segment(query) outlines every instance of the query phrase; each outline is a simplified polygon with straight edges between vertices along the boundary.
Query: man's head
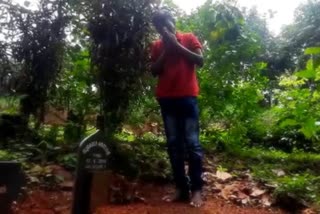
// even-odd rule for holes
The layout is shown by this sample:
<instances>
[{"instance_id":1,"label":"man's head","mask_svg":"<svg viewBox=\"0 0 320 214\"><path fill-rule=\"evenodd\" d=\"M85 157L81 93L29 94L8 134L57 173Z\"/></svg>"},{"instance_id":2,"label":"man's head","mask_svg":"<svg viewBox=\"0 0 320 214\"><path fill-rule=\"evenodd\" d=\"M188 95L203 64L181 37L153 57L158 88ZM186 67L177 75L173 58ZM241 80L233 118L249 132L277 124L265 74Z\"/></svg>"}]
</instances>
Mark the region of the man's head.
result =
<instances>
[{"instance_id":1,"label":"man's head","mask_svg":"<svg viewBox=\"0 0 320 214\"><path fill-rule=\"evenodd\" d=\"M168 10L164 9L161 9L154 13L152 20L153 24L158 32L162 35L165 28L170 32L173 33L175 33L176 29L175 28L175 20L172 14Z\"/></svg>"}]
</instances>

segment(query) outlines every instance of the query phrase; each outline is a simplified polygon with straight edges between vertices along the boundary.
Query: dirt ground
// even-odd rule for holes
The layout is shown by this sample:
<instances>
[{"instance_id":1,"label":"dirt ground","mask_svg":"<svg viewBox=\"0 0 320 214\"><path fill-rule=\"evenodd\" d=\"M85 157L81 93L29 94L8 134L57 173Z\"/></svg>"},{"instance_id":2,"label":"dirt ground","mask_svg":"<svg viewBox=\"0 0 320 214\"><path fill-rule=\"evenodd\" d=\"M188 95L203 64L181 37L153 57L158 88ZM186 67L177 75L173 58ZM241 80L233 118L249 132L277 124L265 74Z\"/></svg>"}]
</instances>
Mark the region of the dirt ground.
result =
<instances>
[{"instance_id":1,"label":"dirt ground","mask_svg":"<svg viewBox=\"0 0 320 214\"><path fill-rule=\"evenodd\" d=\"M100 207L98 207L94 214L269 214L273 213L278 214L284 214L285 212L275 208L273 209L267 209L256 207L255 208L249 207L242 207L224 200L214 197L206 198L205 205L201 208L191 208L188 204L178 203L168 203L161 200L162 196L173 190L172 187L155 185L149 184L151 185L144 185L140 190L141 194L140 195L144 197L145 201L144 202L134 203L126 205L107 205ZM72 196L72 191L53 191L35 190L28 195L23 201L15 205L14 214L69 214L71 210Z\"/></svg>"}]
</instances>

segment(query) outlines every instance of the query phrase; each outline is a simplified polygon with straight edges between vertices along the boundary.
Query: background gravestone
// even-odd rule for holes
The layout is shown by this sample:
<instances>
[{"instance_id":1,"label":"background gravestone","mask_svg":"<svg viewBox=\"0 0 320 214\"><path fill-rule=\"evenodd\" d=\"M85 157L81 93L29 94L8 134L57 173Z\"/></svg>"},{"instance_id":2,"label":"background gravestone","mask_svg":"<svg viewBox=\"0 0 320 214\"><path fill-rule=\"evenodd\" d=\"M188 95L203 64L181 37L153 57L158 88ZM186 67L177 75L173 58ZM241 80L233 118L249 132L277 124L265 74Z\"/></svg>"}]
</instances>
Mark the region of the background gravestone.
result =
<instances>
[{"instance_id":1,"label":"background gravestone","mask_svg":"<svg viewBox=\"0 0 320 214\"><path fill-rule=\"evenodd\" d=\"M111 175L111 150L109 145L107 144L104 132L102 126L103 122L101 118L97 118L97 127L100 128L97 132L84 139L80 144L79 148L78 157L78 162L76 175L76 179L74 187L73 200L72 214L88 214L92 212L97 207L103 204L107 201L108 195L108 180Z\"/></svg>"}]
</instances>

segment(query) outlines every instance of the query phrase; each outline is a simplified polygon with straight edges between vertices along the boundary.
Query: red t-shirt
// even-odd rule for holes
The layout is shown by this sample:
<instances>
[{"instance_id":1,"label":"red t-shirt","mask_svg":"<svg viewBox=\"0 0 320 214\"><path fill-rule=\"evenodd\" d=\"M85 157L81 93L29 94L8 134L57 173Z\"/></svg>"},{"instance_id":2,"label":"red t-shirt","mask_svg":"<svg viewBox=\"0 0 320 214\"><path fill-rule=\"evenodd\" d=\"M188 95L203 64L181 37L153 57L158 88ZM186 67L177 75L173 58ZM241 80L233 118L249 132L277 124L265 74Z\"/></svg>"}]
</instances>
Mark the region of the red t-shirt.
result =
<instances>
[{"instance_id":1,"label":"red t-shirt","mask_svg":"<svg viewBox=\"0 0 320 214\"><path fill-rule=\"evenodd\" d=\"M199 88L195 68L195 64L189 61L184 57L176 53L171 53L165 60L163 67L163 71L159 75L157 87L156 92L156 97L175 97L194 96L198 96L199 92ZM202 48L201 44L194 34L190 33L176 33L176 35L178 42L189 50L193 51L199 48ZM152 44L151 53L151 59L154 63L161 54L163 50L163 44L161 40L157 40Z\"/></svg>"}]
</instances>

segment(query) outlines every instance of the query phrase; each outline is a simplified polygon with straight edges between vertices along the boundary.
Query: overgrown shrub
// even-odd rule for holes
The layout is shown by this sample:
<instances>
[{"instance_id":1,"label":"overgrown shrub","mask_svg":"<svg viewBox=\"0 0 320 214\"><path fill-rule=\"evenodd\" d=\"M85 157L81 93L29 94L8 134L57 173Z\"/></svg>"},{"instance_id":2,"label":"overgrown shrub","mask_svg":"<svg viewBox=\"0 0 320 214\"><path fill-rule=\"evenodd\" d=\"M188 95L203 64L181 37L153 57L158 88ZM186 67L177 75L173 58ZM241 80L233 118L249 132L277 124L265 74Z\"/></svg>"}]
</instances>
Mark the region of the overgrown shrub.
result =
<instances>
[{"instance_id":1,"label":"overgrown shrub","mask_svg":"<svg viewBox=\"0 0 320 214\"><path fill-rule=\"evenodd\" d=\"M250 136L252 141L258 144L262 141L266 146L275 147L292 153L293 149L300 149L306 151L319 152L320 115L319 113L320 107L319 103L320 99L319 85L320 75L320 64L315 61L311 58L308 62L305 70L298 71L292 74L285 74L280 77L279 82L279 89L274 90L275 98L277 102L272 108L257 117L251 127L252 131ZM310 48L306 50L306 54L310 54L312 55L320 53L320 48Z\"/></svg>"}]
</instances>

